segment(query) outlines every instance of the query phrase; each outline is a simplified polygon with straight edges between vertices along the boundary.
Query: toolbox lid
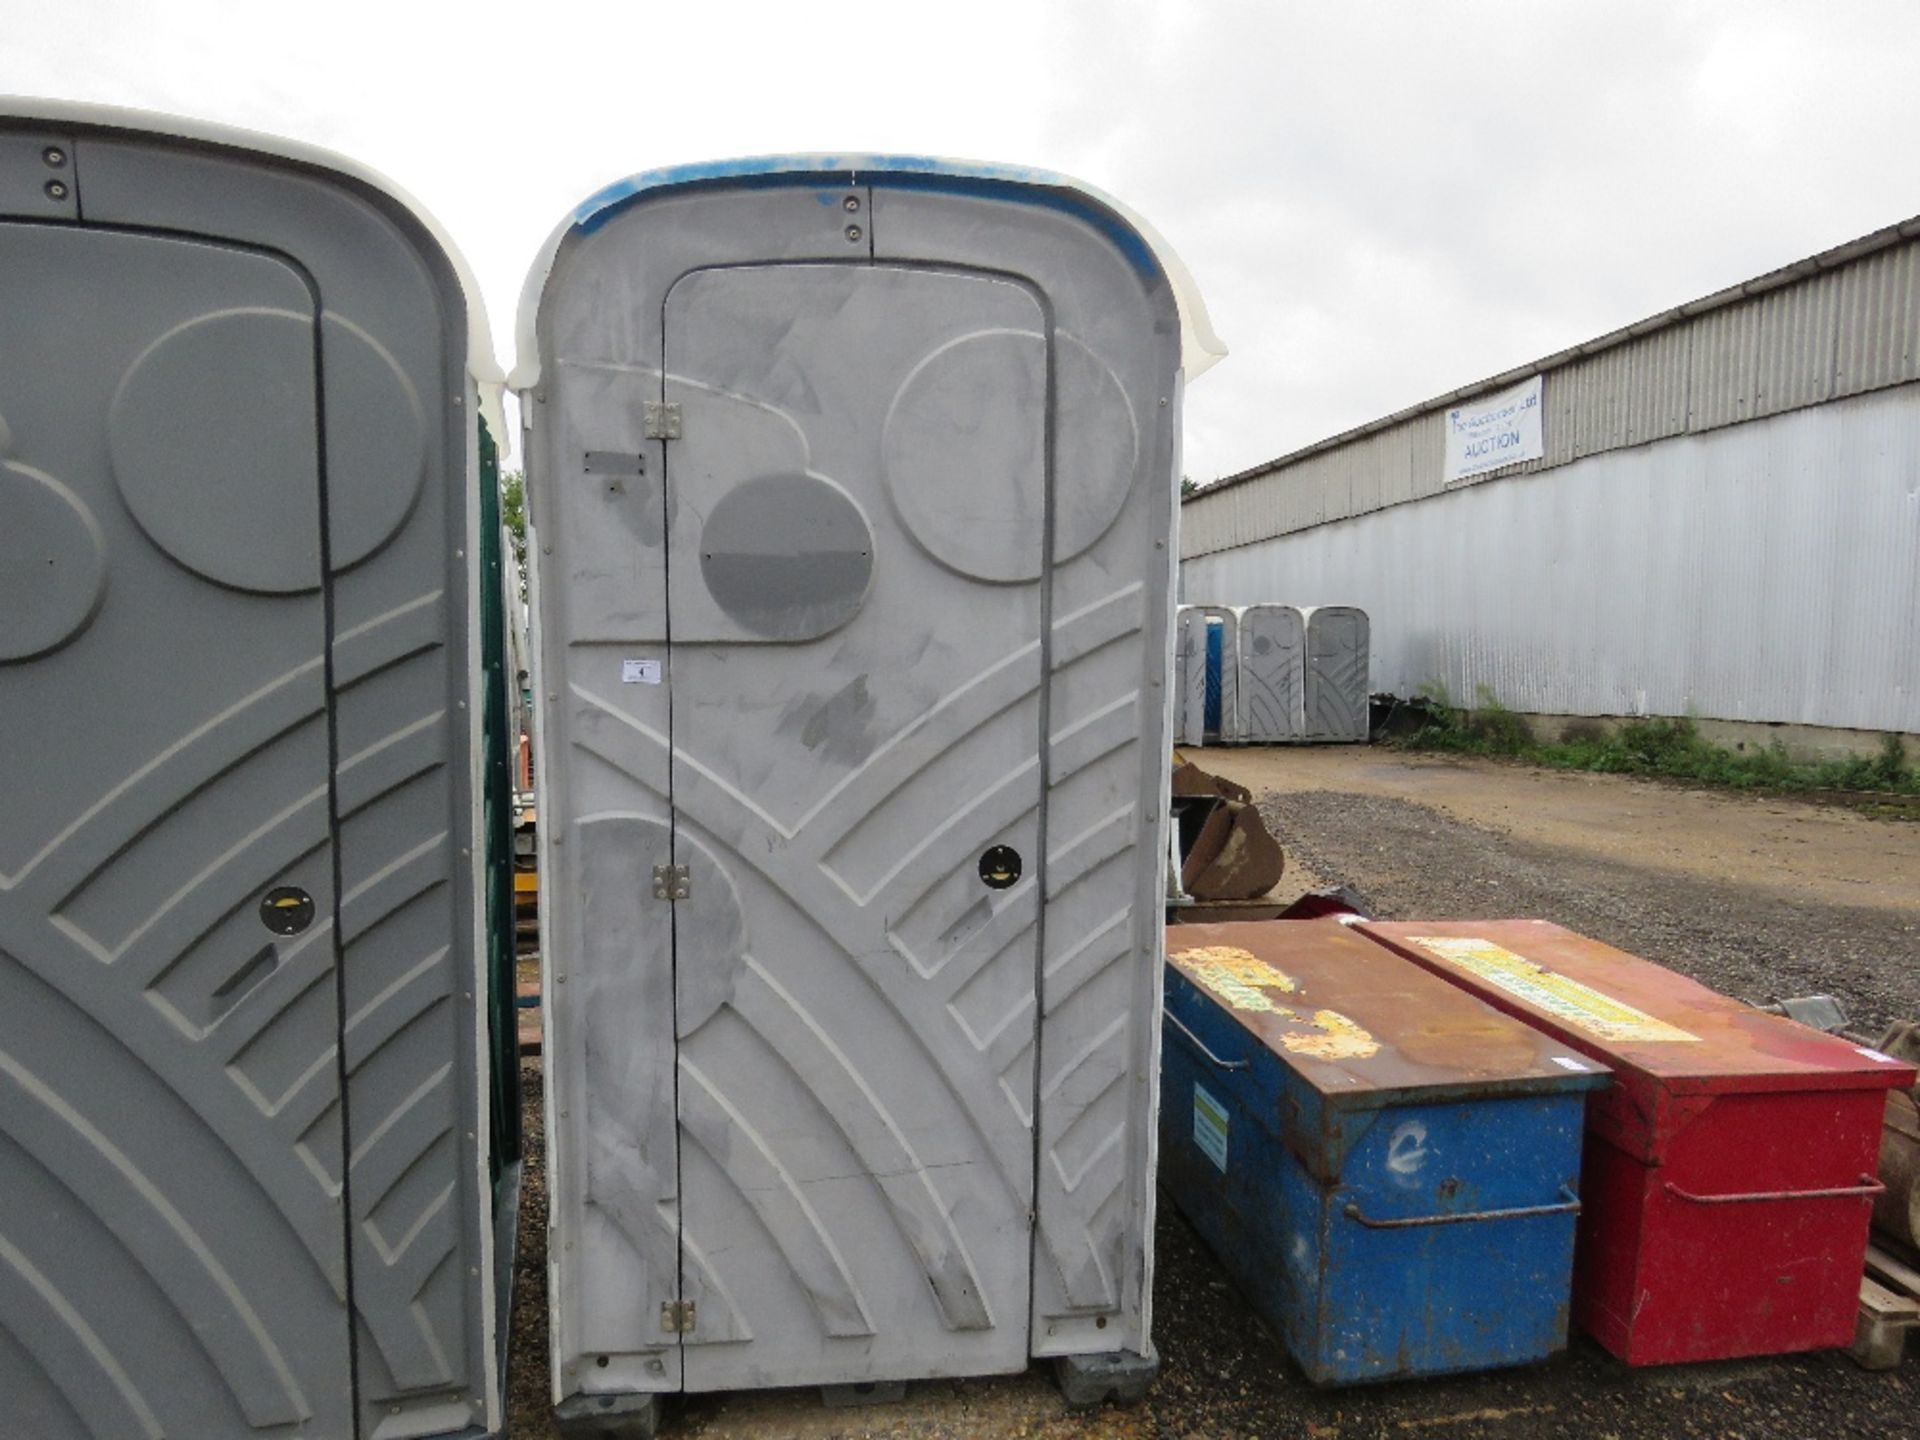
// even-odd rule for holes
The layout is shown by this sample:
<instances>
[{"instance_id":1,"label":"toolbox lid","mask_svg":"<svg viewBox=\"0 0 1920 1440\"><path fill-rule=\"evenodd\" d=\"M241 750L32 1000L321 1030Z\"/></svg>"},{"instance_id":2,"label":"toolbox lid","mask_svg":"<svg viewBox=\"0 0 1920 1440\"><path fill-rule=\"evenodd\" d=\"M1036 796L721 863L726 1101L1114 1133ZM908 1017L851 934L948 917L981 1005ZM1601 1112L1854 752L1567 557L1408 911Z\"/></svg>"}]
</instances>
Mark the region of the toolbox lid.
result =
<instances>
[{"instance_id":1,"label":"toolbox lid","mask_svg":"<svg viewBox=\"0 0 1920 1440\"><path fill-rule=\"evenodd\" d=\"M1903 1088L1915 1082L1915 1068L1874 1050L1761 1011L1648 961L1543 920L1454 921L1369 923L1357 927L1362 933L1494 1003L1592 1057L1673 1094L1723 1094L1774 1091Z\"/></svg>"},{"instance_id":2,"label":"toolbox lid","mask_svg":"<svg viewBox=\"0 0 1920 1440\"><path fill-rule=\"evenodd\" d=\"M1384 950L1336 919L1305 921L1250 921L1180 925L1167 931L1168 965L1205 994L1334 1109L1371 1109L1395 1103L1593 1088L1607 1083L1605 1067Z\"/></svg>"}]
</instances>

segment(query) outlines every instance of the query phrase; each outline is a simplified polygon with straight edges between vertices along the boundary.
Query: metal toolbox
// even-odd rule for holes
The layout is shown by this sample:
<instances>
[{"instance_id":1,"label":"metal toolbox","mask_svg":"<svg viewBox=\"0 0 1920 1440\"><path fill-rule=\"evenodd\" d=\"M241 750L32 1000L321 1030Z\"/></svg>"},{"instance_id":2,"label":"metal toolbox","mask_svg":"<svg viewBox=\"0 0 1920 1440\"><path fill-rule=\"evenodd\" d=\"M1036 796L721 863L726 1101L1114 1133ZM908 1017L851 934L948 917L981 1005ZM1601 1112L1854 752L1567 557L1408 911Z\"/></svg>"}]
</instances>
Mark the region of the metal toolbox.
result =
<instances>
[{"instance_id":1,"label":"metal toolbox","mask_svg":"<svg viewBox=\"0 0 1920 1440\"><path fill-rule=\"evenodd\" d=\"M1851 1340L1872 1200L1882 1189L1874 1174L1886 1092L1913 1084L1915 1069L1895 1059L1751 1008L1668 970L1542 920L1369 923L1361 933L1617 1071L1617 1084L1590 1104L1584 1168L1587 1207L1581 1222L1574 1295L1576 1319L1603 1345L1630 1364L1660 1364L1843 1346Z\"/></svg>"},{"instance_id":2,"label":"metal toolbox","mask_svg":"<svg viewBox=\"0 0 1920 1440\"><path fill-rule=\"evenodd\" d=\"M1173 932L1165 979L1161 1176L1167 1190L1315 1383L1335 1384L1491 1368L1541 1359L1565 1347L1585 1096L1607 1080L1605 1068L1385 953L1336 920L1190 925Z\"/></svg>"}]
</instances>

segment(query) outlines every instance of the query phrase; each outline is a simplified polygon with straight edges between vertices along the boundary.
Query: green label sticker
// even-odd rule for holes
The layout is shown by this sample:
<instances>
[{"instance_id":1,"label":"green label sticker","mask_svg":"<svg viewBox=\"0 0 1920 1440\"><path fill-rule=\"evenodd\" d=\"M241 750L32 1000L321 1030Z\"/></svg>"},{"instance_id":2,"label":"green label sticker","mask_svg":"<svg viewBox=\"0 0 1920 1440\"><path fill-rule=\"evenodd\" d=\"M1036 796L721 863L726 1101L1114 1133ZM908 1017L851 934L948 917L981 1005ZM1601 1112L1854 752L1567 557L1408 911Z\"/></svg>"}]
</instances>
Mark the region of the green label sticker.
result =
<instances>
[{"instance_id":1,"label":"green label sticker","mask_svg":"<svg viewBox=\"0 0 1920 1440\"><path fill-rule=\"evenodd\" d=\"M1217 1168L1224 1173L1226 1169L1229 1126L1228 1113L1222 1104L1199 1084L1194 1085L1194 1122L1193 1133L1195 1143Z\"/></svg>"}]
</instances>

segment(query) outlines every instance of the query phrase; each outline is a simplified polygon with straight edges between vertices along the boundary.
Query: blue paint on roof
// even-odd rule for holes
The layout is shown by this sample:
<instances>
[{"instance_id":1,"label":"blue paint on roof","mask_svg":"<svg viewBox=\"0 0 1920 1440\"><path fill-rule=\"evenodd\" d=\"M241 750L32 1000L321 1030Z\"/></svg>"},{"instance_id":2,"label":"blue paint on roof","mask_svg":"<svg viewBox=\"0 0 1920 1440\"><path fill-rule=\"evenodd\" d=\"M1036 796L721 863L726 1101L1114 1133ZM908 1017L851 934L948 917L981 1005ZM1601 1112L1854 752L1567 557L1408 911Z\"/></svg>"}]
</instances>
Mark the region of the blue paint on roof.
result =
<instances>
[{"instance_id":1,"label":"blue paint on roof","mask_svg":"<svg viewBox=\"0 0 1920 1440\"><path fill-rule=\"evenodd\" d=\"M590 234L636 200L668 189L714 184L742 187L796 182L811 177L836 176L841 184L870 183L897 188L981 195L1059 210L1086 220L1104 233L1140 272L1157 277L1165 273L1151 246L1135 229L1064 176L1038 168L1005 164L955 161L926 155L775 155L684 164L640 172L603 188L577 206L571 219L575 229Z\"/></svg>"}]
</instances>

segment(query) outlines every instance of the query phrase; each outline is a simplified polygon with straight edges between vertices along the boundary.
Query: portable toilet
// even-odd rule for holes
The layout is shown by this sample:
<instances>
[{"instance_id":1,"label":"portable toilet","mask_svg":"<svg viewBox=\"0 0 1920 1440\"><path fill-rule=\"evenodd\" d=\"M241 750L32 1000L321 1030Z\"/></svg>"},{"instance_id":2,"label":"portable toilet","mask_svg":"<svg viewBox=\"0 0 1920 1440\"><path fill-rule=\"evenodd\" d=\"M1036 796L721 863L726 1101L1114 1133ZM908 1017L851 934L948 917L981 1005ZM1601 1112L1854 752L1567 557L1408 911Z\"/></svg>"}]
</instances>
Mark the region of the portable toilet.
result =
<instances>
[{"instance_id":1,"label":"portable toilet","mask_svg":"<svg viewBox=\"0 0 1920 1440\"><path fill-rule=\"evenodd\" d=\"M1305 738L1310 740L1364 742L1370 737L1370 628L1367 613L1356 607L1340 605L1310 606L1303 611L1306 643L1304 686Z\"/></svg>"},{"instance_id":2,"label":"portable toilet","mask_svg":"<svg viewBox=\"0 0 1920 1440\"><path fill-rule=\"evenodd\" d=\"M506 876L494 777L505 775L497 627L482 624L483 558L498 521L481 478L480 409L499 388L478 293L432 221L383 181L338 156L170 118L16 101L0 121L0 724L8 743L0 869L0 1380L6 1433L43 1439L481 1436L501 1427L500 1321L517 1191L517 1067L491 1025L505 955L488 947Z\"/></svg>"},{"instance_id":3,"label":"portable toilet","mask_svg":"<svg viewBox=\"0 0 1920 1440\"><path fill-rule=\"evenodd\" d=\"M612 185L564 220L527 279L515 376L528 432L553 1265L553 1392L563 1426L650 1434L660 1393L802 1385L874 1387L924 1377L1019 1371L1034 1357L1058 1358L1070 1399L1139 1391L1154 1367L1149 1317L1173 519L1182 383L1216 350L1182 270L1138 220L1091 191L1042 172L896 158L796 157L661 170Z\"/></svg>"},{"instance_id":4,"label":"portable toilet","mask_svg":"<svg viewBox=\"0 0 1920 1440\"><path fill-rule=\"evenodd\" d=\"M1238 634L1239 625L1237 607L1188 603L1178 607L1178 637L1175 643L1182 657L1179 674L1182 717L1180 743L1202 745L1240 743L1242 732L1239 685Z\"/></svg>"},{"instance_id":5,"label":"portable toilet","mask_svg":"<svg viewBox=\"0 0 1920 1440\"><path fill-rule=\"evenodd\" d=\"M1261 603L1240 607L1238 643L1240 704L1245 742L1255 744L1292 743L1306 737L1305 704L1306 628L1301 610L1288 604Z\"/></svg>"},{"instance_id":6,"label":"portable toilet","mask_svg":"<svg viewBox=\"0 0 1920 1440\"><path fill-rule=\"evenodd\" d=\"M1203 607L1180 604L1175 613L1173 694L1175 738L1176 744L1200 747L1205 745L1207 738L1209 659L1209 629Z\"/></svg>"}]
</instances>

